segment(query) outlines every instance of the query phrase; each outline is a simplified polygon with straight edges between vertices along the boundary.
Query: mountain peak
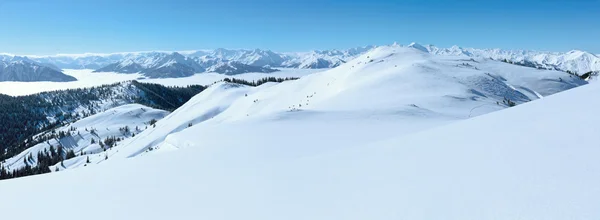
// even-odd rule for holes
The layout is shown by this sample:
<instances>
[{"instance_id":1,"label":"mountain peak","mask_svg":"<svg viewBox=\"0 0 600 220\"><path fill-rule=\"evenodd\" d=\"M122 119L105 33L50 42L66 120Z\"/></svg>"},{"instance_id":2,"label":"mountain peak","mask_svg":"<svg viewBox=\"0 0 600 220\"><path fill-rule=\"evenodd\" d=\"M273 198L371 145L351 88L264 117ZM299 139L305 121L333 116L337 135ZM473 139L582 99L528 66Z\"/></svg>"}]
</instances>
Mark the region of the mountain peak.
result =
<instances>
[{"instance_id":1,"label":"mountain peak","mask_svg":"<svg viewBox=\"0 0 600 220\"><path fill-rule=\"evenodd\" d=\"M415 42L410 43L407 47L412 48L419 50L423 52L429 53L429 50L425 47L422 45Z\"/></svg>"}]
</instances>

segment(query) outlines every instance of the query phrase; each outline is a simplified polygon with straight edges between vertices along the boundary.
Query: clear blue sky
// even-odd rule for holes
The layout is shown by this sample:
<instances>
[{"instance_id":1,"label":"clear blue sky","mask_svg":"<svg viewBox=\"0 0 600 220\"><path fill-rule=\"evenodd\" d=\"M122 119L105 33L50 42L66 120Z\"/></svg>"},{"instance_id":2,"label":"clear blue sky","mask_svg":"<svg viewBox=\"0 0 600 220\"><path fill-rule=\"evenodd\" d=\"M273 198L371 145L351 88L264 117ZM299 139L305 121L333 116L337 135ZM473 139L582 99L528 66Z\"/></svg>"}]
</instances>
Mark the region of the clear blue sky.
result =
<instances>
[{"instance_id":1,"label":"clear blue sky","mask_svg":"<svg viewBox=\"0 0 600 220\"><path fill-rule=\"evenodd\" d=\"M0 0L0 52L38 55L64 53L140 51L145 50L184 50L222 48L260 48L281 51L304 51L314 49L339 49L357 46L389 44L395 42L407 44L413 41L445 47L456 45L467 47L567 51L575 48L600 54L600 0L499 0L495 1L407 0L221 0L57 0Z\"/></svg>"}]
</instances>

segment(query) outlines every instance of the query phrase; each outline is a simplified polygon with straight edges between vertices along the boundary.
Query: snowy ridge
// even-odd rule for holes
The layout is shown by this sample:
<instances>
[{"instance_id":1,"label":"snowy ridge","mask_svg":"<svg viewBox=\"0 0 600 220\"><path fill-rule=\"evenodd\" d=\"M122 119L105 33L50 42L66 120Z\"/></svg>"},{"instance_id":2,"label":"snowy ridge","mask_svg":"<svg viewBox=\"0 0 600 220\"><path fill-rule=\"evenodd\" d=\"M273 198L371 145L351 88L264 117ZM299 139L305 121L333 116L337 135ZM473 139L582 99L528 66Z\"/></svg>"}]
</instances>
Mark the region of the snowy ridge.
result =
<instances>
[{"instance_id":1,"label":"snowy ridge","mask_svg":"<svg viewBox=\"0 0 600 220\"><path fill-rule=\"evenodd\" d=\"M600 58L596 55L585 51L573 50L565 53L551 52L543 52L520 50L485 49L465 48L454 46L450 48L439 48L432 45L423 46L415 43L411 45L417 45L424 50L437 55L450 55L457 56L480 57L491 58L497 60L506 60L517 63L522 63L527 62L535 64L541 68L565 71L570 71L575 73L582 74L592 71L600 71Z\"/></svg>"},{"instance_id":2,"label":"snowy ridge","mask_svg":"<svg viewBox=\"0 0 600 220\"><path fill-rule=\"evenodd\" d=\"M219 144L239 141L213 138L222 136L222 132L247 132L260 125L260 131L275 136L287 137L317 148L305 148L307 152L328 149L318 147L325 143L336 142L336 146L345 146L346 141L350 144L362 143L405 133L409 133L507 108L510 102L520 104L585 84L581 79L559 71L539 70L486 59L462 59L458 57L446 57L433 55L410 47L389 46L377 48L334 69L305 76L298 80L252 88L227 84L216 84L193 98L179 109L157 123L157 127L144 132L135 138L123 143L125 148L111 157L126 158L146 153L151 149L176 149L188 147L201 147L208 143ZM344 132L339 137L310 128L337 129L341 126L360 127L364 124L366 128L379 127L383 132L373 134L361 129ZM293 134L301 134L299 141ZM314 140L323 141L318 145Z\"/></svg>"},{"instance_id":3,"label":"snowy ridge","mask_svg":"<svg viewBox=\"0 0 600 220\"><path fill-rule=\"evenodd\" d=\"M155 150L166 150L159 146L169 134L181 131L192 125L198 124L213 118L214 116L218 115L229 107L233 101L243 96L254 89L252 88L235 84L221 83L217 83L196 96L162 120L158 121L155 127L149 128L149 130L140 134L134 138L125 141L119 144L120 152L113 152L117 155L111 155L125 158L137 156ZM134 146L132 143L136 143Z\"/></svg>"}]
</instances>

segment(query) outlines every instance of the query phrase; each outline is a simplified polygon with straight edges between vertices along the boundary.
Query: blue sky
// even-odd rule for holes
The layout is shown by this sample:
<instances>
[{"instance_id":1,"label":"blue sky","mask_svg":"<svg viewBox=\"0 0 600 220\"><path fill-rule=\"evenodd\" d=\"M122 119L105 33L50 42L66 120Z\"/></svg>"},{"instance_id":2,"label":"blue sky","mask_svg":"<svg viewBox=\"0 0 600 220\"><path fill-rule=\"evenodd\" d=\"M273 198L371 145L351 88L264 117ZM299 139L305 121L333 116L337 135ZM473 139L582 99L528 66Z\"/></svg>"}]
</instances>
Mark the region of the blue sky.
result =
<instances>
[{"instance_id":1,"label":"blue sky","mask_svg":"<svg viewBox=\"0 0 600 220\"><path fill-rule=\"evenodd\" d=\"M260 48L278 51L304 51L314 49L340 49L358 46L416 42L446 47L457 45L465 47L544 50L549 51L564 51L578 49L600 54L600 0L520 0L489 1L411 0L298 0L224 0L218 1L196 0L26 0L0 0L0 52L37 55L63 53L145 51L150 50L183 50L225 48Z\"/></svg>"}]
</instances>

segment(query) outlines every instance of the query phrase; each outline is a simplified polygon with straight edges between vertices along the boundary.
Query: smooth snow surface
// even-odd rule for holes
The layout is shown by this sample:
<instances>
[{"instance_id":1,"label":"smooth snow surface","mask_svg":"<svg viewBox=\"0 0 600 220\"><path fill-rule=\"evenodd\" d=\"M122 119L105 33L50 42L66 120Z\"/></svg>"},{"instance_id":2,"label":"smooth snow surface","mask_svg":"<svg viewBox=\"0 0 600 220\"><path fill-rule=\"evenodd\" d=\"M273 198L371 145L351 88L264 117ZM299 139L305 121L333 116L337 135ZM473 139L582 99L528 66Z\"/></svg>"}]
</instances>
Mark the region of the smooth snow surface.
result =
<instances>
[{"instance_id":1,"label":"smooth snow surface","mask_svg":"<svg viewBox=\"0 0 600 220\"><path fill-rule=\"evenodd\" d=\"M598 158L600 151L596 125L600 124L600 117L584 113L600 111L600 100L588 97L600 93L600 84L591 84L508 109L425 131L365 143L335 142L321 142L320 137L340 134L353 129L343 124L334 130L329 127L304 127L322 135L311 137L298 134L293 120L284 120L279 134L272 134L259 123L247 122L244 130L234 130L204 134L198 132L211 130L209 126L196 125L172 136L171 144L189 144L189 147L168 153L111 162L79 169L0 182L0 205L7 219L45 219L51 213L68 207L68 214L61 215L59 219L86 219L90 220L121 219L261 219L445 219L452 220L475 219L600 219L600 165ZM385 131L385 127L371 126L362 129L371 133ZM284 87L285 83L266 88ZM364 122L361 126L378 125ZM321 150L305 152L307 148ZM277 136L288 131L288 136Z\"/></svg>"}]
</instances>

